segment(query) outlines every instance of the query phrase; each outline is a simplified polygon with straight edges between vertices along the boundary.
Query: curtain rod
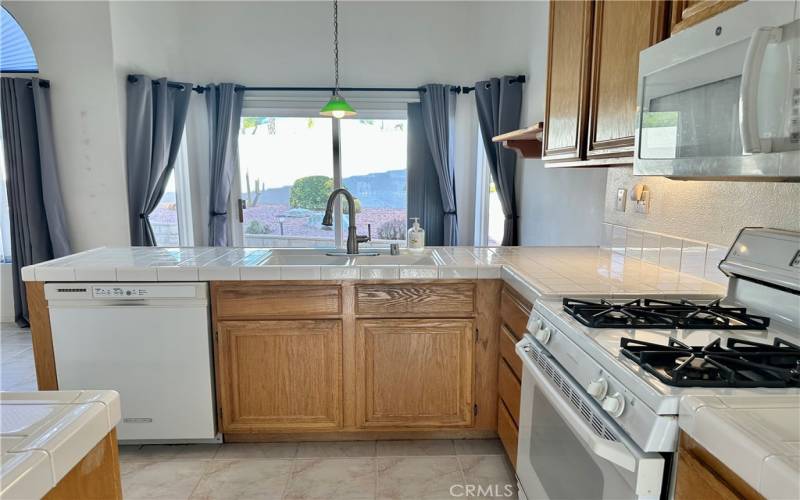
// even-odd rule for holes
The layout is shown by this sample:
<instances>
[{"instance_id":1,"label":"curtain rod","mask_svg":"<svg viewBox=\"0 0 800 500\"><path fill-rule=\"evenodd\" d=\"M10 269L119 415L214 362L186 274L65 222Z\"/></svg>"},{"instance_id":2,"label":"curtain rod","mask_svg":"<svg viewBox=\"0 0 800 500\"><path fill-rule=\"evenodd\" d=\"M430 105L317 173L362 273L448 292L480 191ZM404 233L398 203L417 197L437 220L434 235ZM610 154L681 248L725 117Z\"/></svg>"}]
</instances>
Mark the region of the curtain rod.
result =
<instances>
[{"instance_id":1,"label":"curtain rod","mask_svg":"<svg viewBox=\"0 0 800 500\"><path fill-rule=\"evenodd\" d=\"M519 75L515 77L514 77L509 80L509 83L525 83L526 81L526 76L524 75ZM465 87L461 87L462 92L466 94L475 90L475 86L471 87L463 86Z\"/></svg>"},{"instance_id":2,"label":"curtain rod","mask_svg":"<svg viewBox=\"0 0 800 500\"><path fill-rule=\"evenodd\" d=\"M283 91L306 92L335 92L335 87L285 87L259 86L255 87L241 86L237 86L236 91ZM425 92L424 87L340 87L339 90L346 92ZM461 86L453 86L450 91L459 94L461 93L466 94L474 90L475 87ZM525 75L518 75L510 80L510 83L524 83L526 79ZM201 94L208 88L204 86L193 86L192 90ZM168 86L174 88L185 88L183 84L169 82ZM128 82L135 83L138 79L133 75L127 76Z\"/></svg>"},{"instance_id":3,"label":"curtain rod","mask_svg":"<svg viewBox=\"0 0 800 500\"><path fill-rule=\"evenodd\" d=\"M41 78L38 82L40 87L46 88L50 88L50 84L49 80L41 80ZM31 82L27 82L26 86L29 88L32 88L32 80Z\"/></svg>"}]
</instances>

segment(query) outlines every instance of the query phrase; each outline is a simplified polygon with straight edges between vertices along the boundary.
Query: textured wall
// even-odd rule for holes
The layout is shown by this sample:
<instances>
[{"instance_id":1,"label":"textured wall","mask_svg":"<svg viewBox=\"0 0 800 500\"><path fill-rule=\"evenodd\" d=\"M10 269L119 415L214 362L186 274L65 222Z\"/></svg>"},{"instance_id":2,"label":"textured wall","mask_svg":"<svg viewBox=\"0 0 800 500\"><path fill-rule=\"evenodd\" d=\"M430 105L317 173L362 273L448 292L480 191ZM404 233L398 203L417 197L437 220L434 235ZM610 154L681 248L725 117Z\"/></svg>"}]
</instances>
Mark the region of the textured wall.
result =
<instances>
[{"instance_id":1,"label":"textured wall","mask_svg":"<svg viewBox=\"0 0 800 500\"><path fill-rule=\"evenodd\" d=\"M632 175L632 168L610 168L608 172L605 205L605 220L610 223L728 246L742 226L763 226L800 231L800 183L705 181L676 181L661 177L638 177ZM630 188L638 182L643 182L651 191L651 206L649 215L634 213L632 204L628 202L626 213L614 211L617 187Z\"/></svg>"}]
</instances>

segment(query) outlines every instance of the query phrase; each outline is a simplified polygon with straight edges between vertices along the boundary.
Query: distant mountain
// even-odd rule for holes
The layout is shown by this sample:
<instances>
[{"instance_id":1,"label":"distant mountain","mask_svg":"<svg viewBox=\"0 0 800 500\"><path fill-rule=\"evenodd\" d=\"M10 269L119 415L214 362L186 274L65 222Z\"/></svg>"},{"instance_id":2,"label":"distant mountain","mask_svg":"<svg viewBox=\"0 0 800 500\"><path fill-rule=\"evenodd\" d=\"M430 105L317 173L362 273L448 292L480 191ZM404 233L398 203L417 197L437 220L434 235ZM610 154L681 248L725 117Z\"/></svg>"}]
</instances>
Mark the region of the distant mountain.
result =
<instances>
[{"instance_id":1,"label":"distant mountain","mask_svg":"<svg viewBox=\"0 0 800 500\"><path fill-rule=\"evenodd\" d=\"M360 201L363 208L398 208L405 207L407 202L406 198L407 182L406 170L395 170L343 178L343 185ZM277 188L271 188L263 192L259 198L258 204L273 204L288 205L291 186L285 186ZM243 192L241 197L246 199L247 192Z\"/></svg>"}]
</instances>

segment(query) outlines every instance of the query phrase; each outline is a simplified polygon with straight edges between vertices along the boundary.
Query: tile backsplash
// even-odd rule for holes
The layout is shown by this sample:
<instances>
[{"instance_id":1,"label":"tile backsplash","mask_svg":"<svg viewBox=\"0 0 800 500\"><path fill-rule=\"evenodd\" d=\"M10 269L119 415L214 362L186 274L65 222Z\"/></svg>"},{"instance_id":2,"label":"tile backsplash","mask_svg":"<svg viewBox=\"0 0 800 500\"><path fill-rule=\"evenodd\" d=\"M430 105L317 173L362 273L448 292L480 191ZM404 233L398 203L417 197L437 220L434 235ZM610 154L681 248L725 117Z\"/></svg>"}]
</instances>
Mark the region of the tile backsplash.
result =
<instances>
[{"instance_id":1,"label":"tile backsplash","mask_svg":"<svg viewBox=\"0 0 800 500\"><path fill-rule=\"evenodd\" d=\"M611 249L615 253L631 258L637 259L675 271L680 272L721 284L727 284L728 279L718 268L718 263L727 255L728 248L719 245L630 228L619 225L604 223L602 247Z\"/></svg>"}]
</instances>

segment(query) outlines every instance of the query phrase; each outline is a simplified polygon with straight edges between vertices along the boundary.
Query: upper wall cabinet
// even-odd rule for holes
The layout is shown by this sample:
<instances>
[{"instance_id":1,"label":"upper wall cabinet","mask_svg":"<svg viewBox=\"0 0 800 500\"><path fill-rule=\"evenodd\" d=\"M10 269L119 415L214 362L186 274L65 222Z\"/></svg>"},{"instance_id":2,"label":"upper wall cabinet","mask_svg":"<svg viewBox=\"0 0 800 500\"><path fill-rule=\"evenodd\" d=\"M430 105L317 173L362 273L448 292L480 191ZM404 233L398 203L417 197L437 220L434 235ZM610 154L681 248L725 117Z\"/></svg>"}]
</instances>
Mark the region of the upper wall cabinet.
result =
<instances>
[{"instance_id":1,"label":"upper wall cabinet","mask_svg":"<svg viewBox=\"0 0 800 500\"><path fill-rule=\"evenodd\" d=\"M592 2L550 1L548 52L548 67L545 126L543 156L544 160L579 160L585 147L585 136L590 69L591 39L593 8Z\"/></svg>"},{"instance_id":2,"label":"upper wall cabinet","mask_svg":"<svg viewBox=\"0 0 800 500\"><path fill-rule=\"evenodd\" d=\"M550 1L550 12L547 97L546 101L544 159L551 167L608 165L631 163L634 140L637 77L639 52L662 39L665 33L667 6L664 1L609 1L599 0L576 2Z\"/></svg>"},{"instance_id":3,"label":"upper wall cabinet","mask_svg":"<svg viewBox=\"0 0 800 500\"><path fill-rule=\"evenodd\" d=\"M671 18L670 25L672 35L680 31L712 17L741 3L744 0L673 0L671 3Z\"/></svg>"},{"instance_id":4,"label":"upper wall cabinet","mask_svg":"<svg viewBox=\"0 0 800 500\"><path fill-rule=\"evenodd\" d=\"M639 52L663 39L666 9L663 1L648 1L623 2L617 1L597 1L595 5L592 68L587 157L632 156L634 141Z\"/></svg>"}]
</instances>

